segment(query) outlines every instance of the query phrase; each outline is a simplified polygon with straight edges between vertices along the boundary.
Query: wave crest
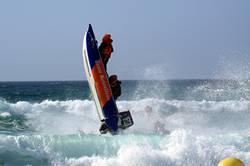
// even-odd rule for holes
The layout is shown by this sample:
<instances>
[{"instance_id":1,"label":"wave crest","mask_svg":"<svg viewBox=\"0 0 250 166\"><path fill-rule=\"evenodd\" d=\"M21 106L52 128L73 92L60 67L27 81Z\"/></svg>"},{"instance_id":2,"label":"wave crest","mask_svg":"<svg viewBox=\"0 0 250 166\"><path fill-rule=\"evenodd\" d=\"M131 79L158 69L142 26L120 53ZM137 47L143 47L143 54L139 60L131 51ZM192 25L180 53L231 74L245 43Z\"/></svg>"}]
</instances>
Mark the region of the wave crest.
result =
<instances>
[{"instance_id":1,"label":"wave crest","mask_svg":"<svg viewBox=\"0 0 250 166\"><path fill-rule=\"evenodd\" d=\"M126 133L153 133L159 131L164 133L179 128L187 128L203 132L201 131L211 130L220 132L225 131L246 131L250 129L250 125L248 121L250 117L250 101L195 101L152 99L142 99L144 100L124 101L118 101L117 103L120 111L130 110L135 122L134 126L123 132ZM80 131L87 133L98 133L99 121L95 108L94 102L89 100L78 100L56 101L46 100L40 103L33 103L22 101L15 103L9 103L5 101L0 101L0 116L3 121L8 121L7 119L19 118L22 119L21 127L29 126L29 130L33 130L40 133L61 134L73 134Z\"/></svg>"}]
</instances>

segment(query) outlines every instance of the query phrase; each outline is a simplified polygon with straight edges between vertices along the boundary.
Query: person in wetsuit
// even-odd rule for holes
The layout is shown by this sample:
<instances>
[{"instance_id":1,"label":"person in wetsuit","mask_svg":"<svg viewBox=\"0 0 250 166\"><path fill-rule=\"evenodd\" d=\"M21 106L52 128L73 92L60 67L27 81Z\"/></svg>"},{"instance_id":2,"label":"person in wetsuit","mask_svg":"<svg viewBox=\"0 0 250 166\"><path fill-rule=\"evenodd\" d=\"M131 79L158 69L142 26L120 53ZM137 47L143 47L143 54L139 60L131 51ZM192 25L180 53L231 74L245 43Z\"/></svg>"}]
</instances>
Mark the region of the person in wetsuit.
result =
<instances>
[{"instance_id":1,"label":"person in wetsuit","mask_svg":"<svg viewBox=\"0 0 250 166\"><path fill-rule=\"evenodd\" d=\"M107 33L103 35L102 41L99 47L99 50L104 66L107 73L107 65L109 58L110 60L111 55L114 50L113 49L112 43L113 41L110 34Z\"/></svg>"},{"instance_id":2,"label":"person in wetsuit","mask_svg":"<svg viewBox=\"0 0 250 166\"><path fill-rule=\"evenodd\" d=\"M112 43L113 41L110 34L106 33L103 36L102 41L99 47L99 51L105 68L107 74L107 64L110 58L113 51L114 51ZM121 81L119 80L118 79L117 75L112 75L109 77L109 81L111 88L114 99L117 100L117 99L121 94Z\"/></svg>"}]
</instances>

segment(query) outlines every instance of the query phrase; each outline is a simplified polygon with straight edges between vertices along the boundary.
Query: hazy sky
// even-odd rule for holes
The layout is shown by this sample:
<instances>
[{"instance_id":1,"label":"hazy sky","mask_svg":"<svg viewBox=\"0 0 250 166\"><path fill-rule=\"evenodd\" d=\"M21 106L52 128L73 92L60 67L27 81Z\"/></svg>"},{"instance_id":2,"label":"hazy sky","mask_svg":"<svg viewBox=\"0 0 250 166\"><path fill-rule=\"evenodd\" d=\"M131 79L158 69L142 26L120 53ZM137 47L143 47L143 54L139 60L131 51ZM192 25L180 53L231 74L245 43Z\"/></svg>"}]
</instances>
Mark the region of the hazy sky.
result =
<instances>
[{"instance_id":1,"label":"hazy sky","mask_svg":"<svg viewBox=\"0 0 250 166\"><path fill-rule=\"evenodd\" d=\"M95 0L45 0L41 1L27 0L9 0L0 2L0 81L76 80L86 79L83 69L82 57L81 52L83 35L90 22L92 25L99 41L103 33L110 32L114 40L114 52L108 66L109 74L117 73L121 79L157 79L206 78L223 77L223 72L232 70L231 66L237 67L248 66L244 62L248 61L250 56L250 0L128 0L124 1L114 0L99 1ZM250 72L238 69L233 71Z\"/></svg>"}]
</instances>

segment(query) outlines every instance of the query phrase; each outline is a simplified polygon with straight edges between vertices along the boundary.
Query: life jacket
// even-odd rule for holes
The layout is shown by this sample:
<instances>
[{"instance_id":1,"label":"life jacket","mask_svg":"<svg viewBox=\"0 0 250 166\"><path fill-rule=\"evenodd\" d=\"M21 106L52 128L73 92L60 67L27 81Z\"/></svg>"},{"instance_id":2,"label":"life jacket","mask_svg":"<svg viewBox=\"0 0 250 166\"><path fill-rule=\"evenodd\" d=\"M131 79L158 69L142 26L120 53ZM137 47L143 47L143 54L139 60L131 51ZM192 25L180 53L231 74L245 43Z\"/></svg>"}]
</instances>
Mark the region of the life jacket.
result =
<instances>
[{"instance_id":1,"label":"life jacket","mask_svg":"<svg viewBox=\"0 0 250 166\"><path fill-rule=\"evenodd\" d=\"M103 57L110 57L112 52L113 52L113 48L112 44L106 44L106 46L104 46L100 53Z\"/></svg>"}]
</instances>

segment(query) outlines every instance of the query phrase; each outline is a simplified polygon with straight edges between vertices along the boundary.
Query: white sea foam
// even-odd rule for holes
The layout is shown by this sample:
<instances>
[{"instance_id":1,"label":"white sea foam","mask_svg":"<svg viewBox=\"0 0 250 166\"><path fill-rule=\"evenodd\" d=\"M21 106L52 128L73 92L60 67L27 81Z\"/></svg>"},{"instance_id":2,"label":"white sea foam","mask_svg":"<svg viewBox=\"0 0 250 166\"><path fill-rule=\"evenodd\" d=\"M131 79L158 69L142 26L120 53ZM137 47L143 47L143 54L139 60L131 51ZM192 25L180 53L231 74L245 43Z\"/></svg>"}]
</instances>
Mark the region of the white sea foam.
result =
<instances>
[{"instance_id":1,"label":"white sea foam","mask_svg":"<svg viewBox=\"0 0 250 166\"><path fill-rule=\"evenodd\" d=\"M139 165L143 166L150 165L159 165L180 166L185 165L189 166L198 165L210 166L217 165L218 161L228 156L234 156L240 158L246 165L250 165L250 155L249 150L250 144L247 134L234 134L230 133L226 134L208 135L205 136L197 134L190 130L184 129L177 129L172 131L169 135L153 134L123 134L114 136L94 134L80 134L56 136L36 135L8 136L0 136L0 146L4 147L0 151L1 156L7 147L9 152L17 151L21 154L42 158L48 158L50 165L66 165L75 166L84 165L89 166L102 165L106 166L117 165L121 166L130 165L135 166ZM18 156L20 162L22 161L20 156Z\"/></svg>"},{"instance_id":2,"label":"white sea foam","mask_svg":"<svg viewBox=\"0 0 250 166\"><path fill-rule=\"evenodd\" d=\"M189 129L205 133L209 131L218 132L226 132L230 131L245 132L249 131L250 127L249 121L250 115L250 101L185 101L177 100L143 99L144 100L132 101L118 101L117 103L120 111L130 110L135 122L134 126L123 132L126 133L150 133L161 132L165 133L180 128ZM40 103L21 102L13 103L2 102L3 107L2 112L3 115L22 115L27 119L26 124L36 131L41 133L60 134L73 134L81 131L85 133L98 133L99 123L98 117L94 105L93 101L85 100L52 101L46 100Z\"/></svg>"},{"instance_id":3,"label":"white sea foam","mask_svg":"<svg viewBox=\"0 0 250 166\"><path fill-rule=\"evenodd\" d=\"M102 165L106 166L117 165L143 165L161 165L178 166L185 165L189 166L198 165L210 166L218 164L218 161L228 156L234 156L243 160L247 166L250 164L249 140L250 128L249 120L250 116L250 101L199 101L169 100L148 98L148 99L129 101L117 101L119 111L130 110L135 121L135 125L116 136L106 135L100 135L98 131L99 126L99 122L93 101L87 100L52 101L48 100L38 103L33 103L21 101L16 103L10 103L3 101L0 103L1 113L10 116L15 115L20 115L26 118L26 125L35 130L32 135L28 135L12 136L4 135L0 137L0 155L8 155L5 153L16 152L37 158L47 158L50 165Z\"/></svg>"},{"instance_id":4,"label":"white sea foam","mask_svg":"<svg viewBox=\"0 0 250 166\"><path fill-rule=\"evenodd\" d=\"M2 112L1 114L0 112L0 116L3 117L8 117L12 115L8 112Z\"/></svg>"},{"instance_id":5,"label":"white sea foam","mask_svg":"<svg viewBox=\"0 0 250 166\"><path fill-rule=\"evenodd\" d=\"M241 158L247 165L250 161L250 153L243 150L239 148L237 144L243 145L244 142L242 137L230 135L226 136L208 137L200 137L195 135L191 132L184 130L175 130L168 136L163 137L159 140L154 140L157 141L158 146L153 145L148 142L144 142L139 139L134 139L134 142L130 144L121 144L115 155L109 156L91 155L93 156L84 156L77 158L73 157L64 159L68 166L69 165L79 166L80 165L102 165L106 166L117 165L121 166L130 165L134 166L141 165L173 165L180 166L185 165L189 166L198 165L210 166L217 165L220 160L225 157L229 155ZM230 141L224 141L230 138ZM247 146L250 144L248 142Z\"/></svg>"}]
</instances>

